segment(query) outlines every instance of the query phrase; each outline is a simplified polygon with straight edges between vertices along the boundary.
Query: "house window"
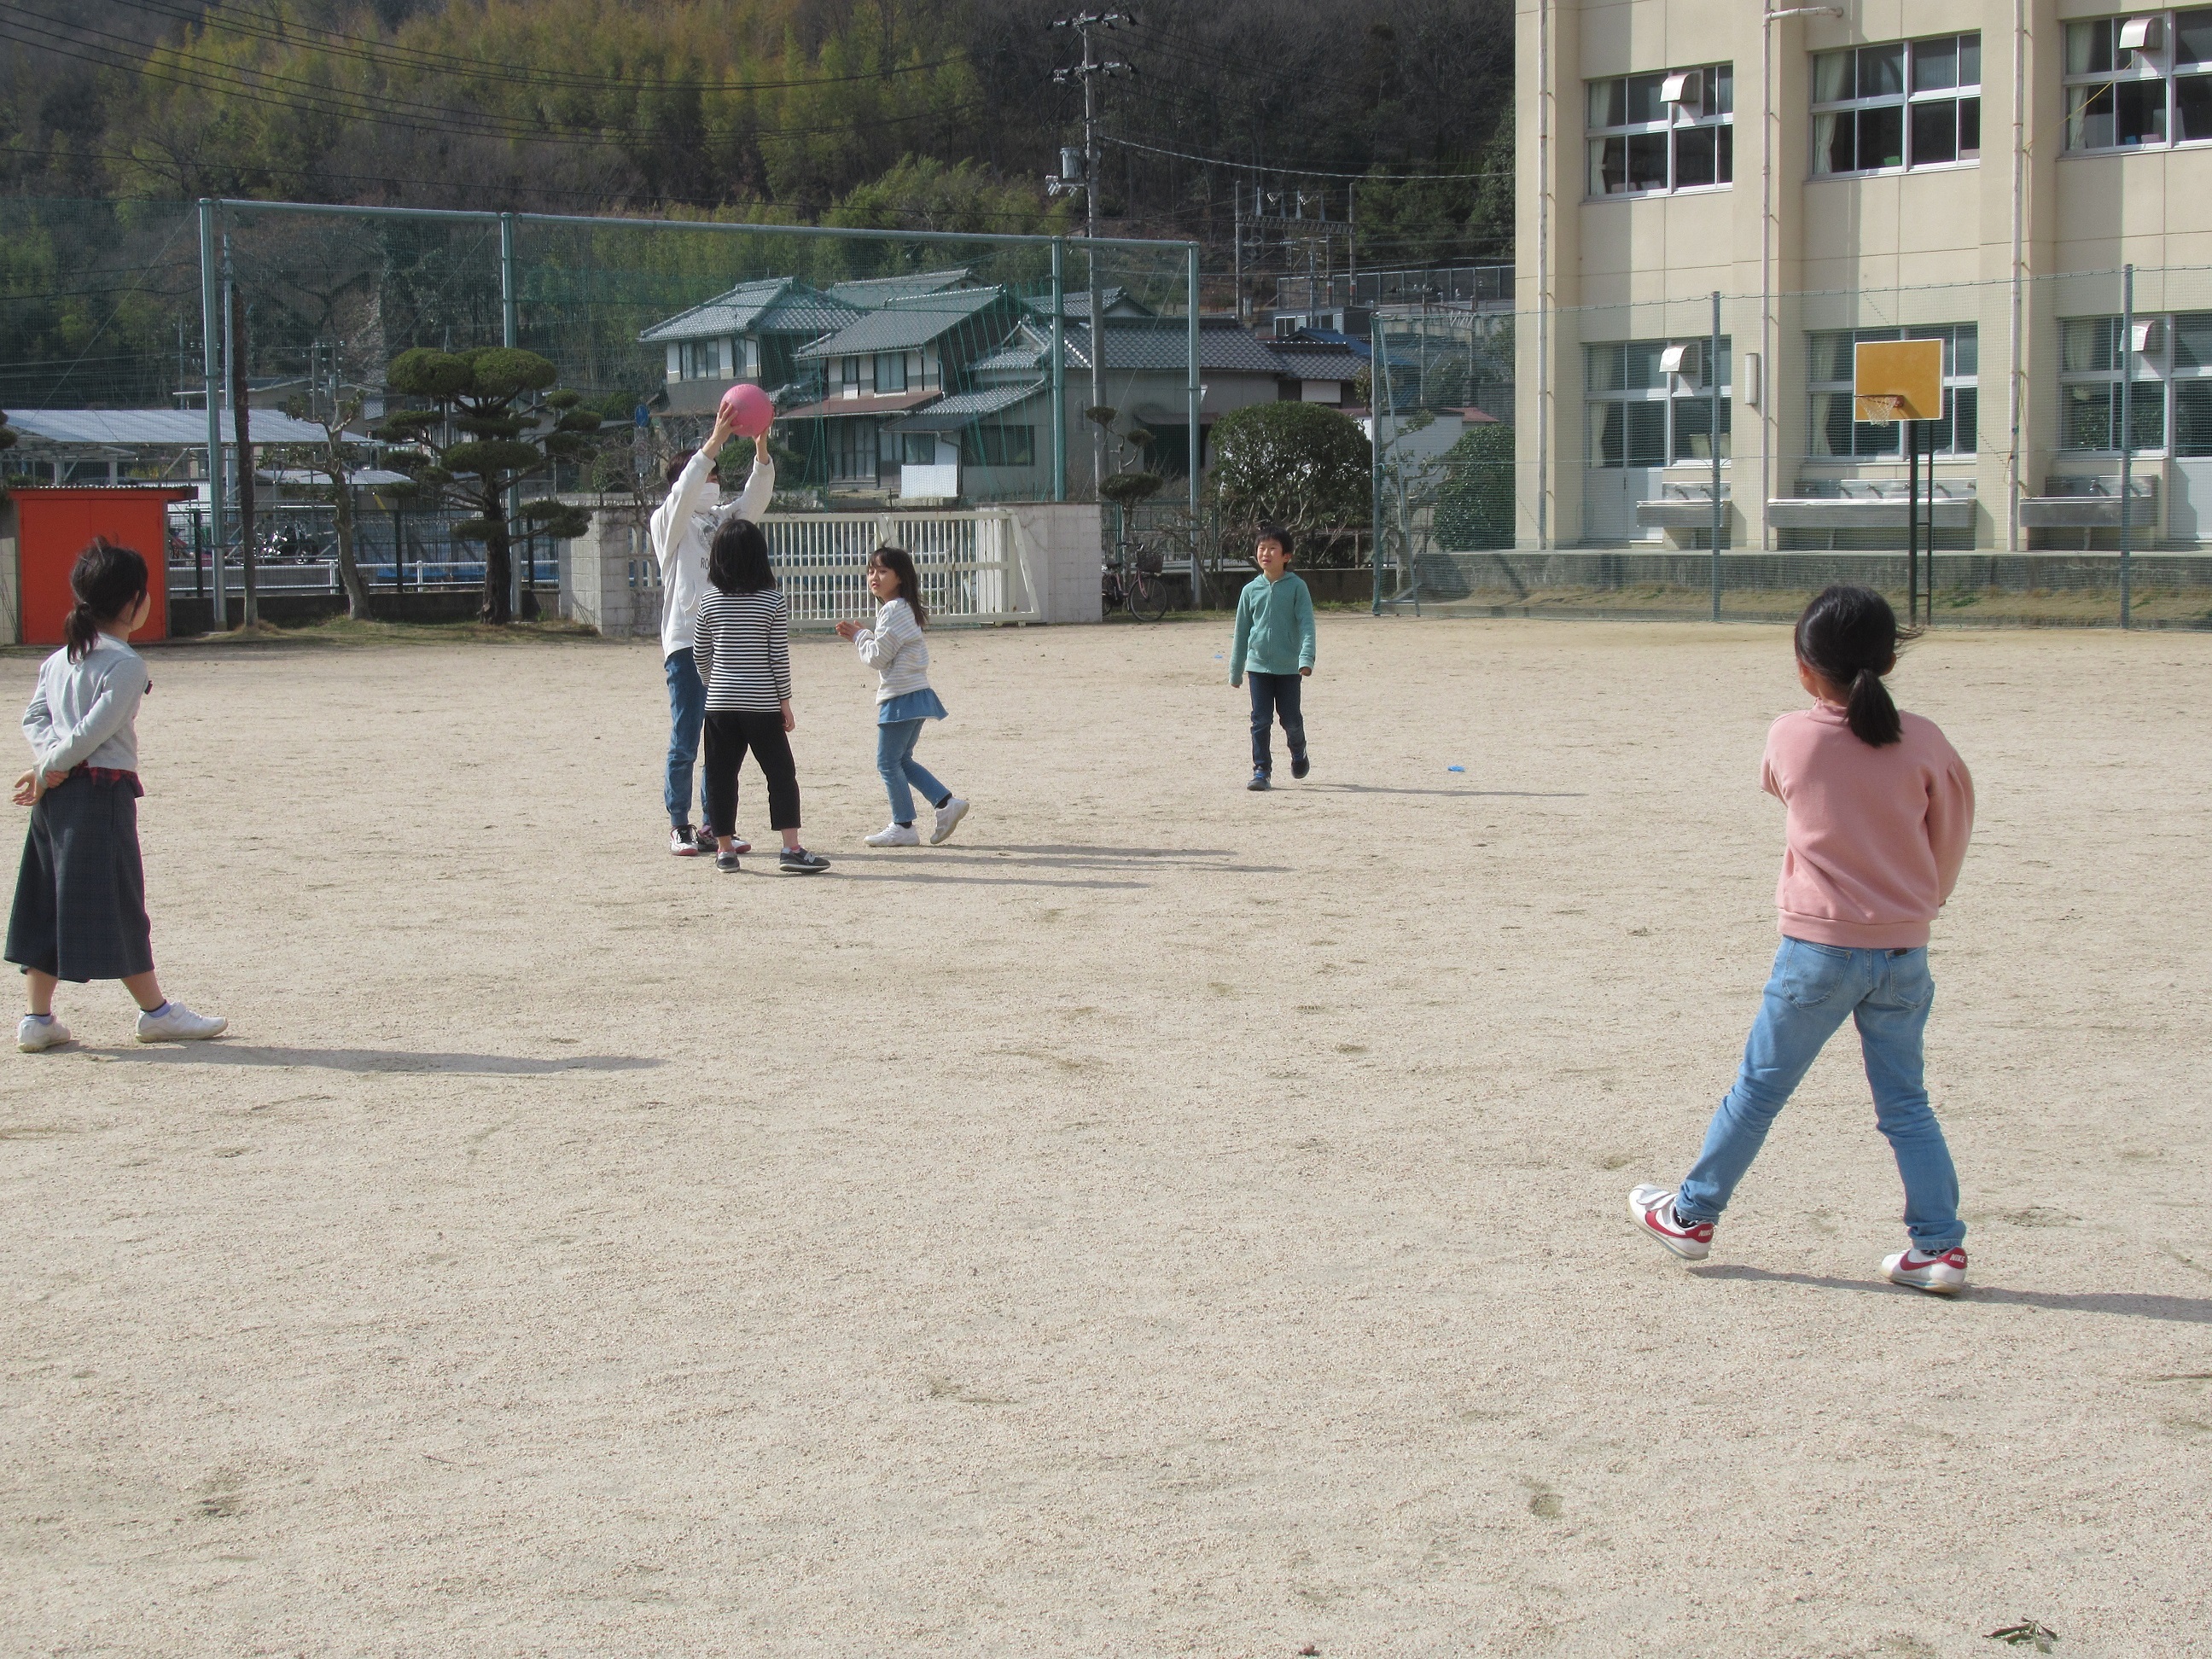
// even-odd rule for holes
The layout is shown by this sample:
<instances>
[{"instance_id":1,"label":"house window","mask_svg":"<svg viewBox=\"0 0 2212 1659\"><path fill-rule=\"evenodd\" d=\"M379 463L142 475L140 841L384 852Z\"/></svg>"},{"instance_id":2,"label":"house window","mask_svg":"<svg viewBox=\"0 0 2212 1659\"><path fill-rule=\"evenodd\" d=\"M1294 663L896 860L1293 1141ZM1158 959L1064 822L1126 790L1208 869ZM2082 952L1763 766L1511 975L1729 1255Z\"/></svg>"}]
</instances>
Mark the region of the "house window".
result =
<instances>
[{"instance_id":1,"label":"house window","mask_svg":"<svg viewBox=\"0 0 2212 1659\"><path fill-rule=\"evenodd\" d=\"M689 380L703 380L722 378L721 340L717 339L703 339L683 342L683 378Z\"/></svg>"},{"instance_id":2,"label":"house window","mask_svg":"<svg viewBox=\"0 0 2212 1659\"><path fill-rule=\"evenodd\" d=\"M847 395L857 395L863 386L862 371L863 360L856 356L838 359L838 374L842 389Z\"/></svg>"},{"instance_id":3,"label":"house window","mask_svg":"<svg viewBox=\"0 0 2212 1659\"><path fill-rule=\"evenodd\" d=\"M2128 149L2212 139L2212 9L2195 9L2073 22L2066 25L2066 149L2069 151Z\"/></svg>"},{"instance_id":4,"label":"house window","mask_svg":"<svg viewBox=\"0 0 2212 1659\"><path fill-rule=\"evenodd\" d=\"M1815 54L1814 60L1814 173L1820 176L1942 166L1978 159L1979 149L1980 42L1977 33Z\"/></svg>"},{"instance_id":5,"label":"house window","mask_svg":"<svg viewBox=\"0 0 2212 1659\"><path fill-rule=\"evenodd\" d=\"M2123 339L2123 321L2118 317L2067 319L2061 325L2060 446L2069 451L2114 453L2121 448L2119 420L2124 364L2132 355L2133 371L2127 378L2126 404L2131 410L2131 447L2187 458L2212 456L2212 312L2135 317L2133 341Z\"/></svg>"},{"instance_id":6,"label":"house window","mask_svg":"<svg viewBox=\"0 0 2212 1659\"><path fill-rule=\"evenodd\" d=\"M983 425L964 428L961 434L962 458L967 465L986 467L1027 467L1034 465L1035 446L1035 428L1031 426Z\"/></svg>"},{"instance_id":7,"label":"house window","mask_svg":"<svg viewBox=\"0 0 2212 1659\"><path fill-rule=\"evenodd\" d=\"M1854 401L1855 346L1861 342L1940 339L1943 349L1943 416L1940 421L1919 422L1918 441L1922 453L1972 455L1978 448L1978 326L1973 325L1820 331L1809 336L1808 387L1811 394L1811 448L1814 459L1861 459L1894 456L1903 453L1902 428L1898 422L1858 422Z\"/></svg>"},{"instance_id":8,"label":"house window","mask_svg":"<svg viewBox=\"0 0 2212 1659\"><path fill-rule=\"evenodd\" d=\"M877 479L878 454L878 422L864 419L842 418L828 422L832 478L836 481L874 483Z\"/></svg>"},{"instance_id":9,"label":"house window","mask_svg":"<svg viewBox=\"0 0 2212 1659\"><path fill-rule=\"evenodd\" d=\"M1733 162L1733 64L1722 64L1686 70L1598 80L1587 82L1590 196L1650 194L1717 186L1731 183Z\"/></svg>"},{"instance_id":10,"label":"house window","mask_svg":"<svg viewBox=\"0 0 2212 1659\"><path fill-rule=\"evenodd\" d=\"M1712 460L1711 392L1703 378L1707 342L1672 343L1656 340L1588 346L1586 407L1589 465L1595 468L1656 467ZM1724 377L1721 388L1719 453L1729 457L1732 416L1729 387ZM1720 359L1723 377L1731 356L1729 336L1721 338Z\"/></svg>"},{"instance_id":11,"label":"house window","mask_svg":"<svg viewBox=\"0 0 2212 1659\"><path fill-rule=\"evenodd\" d=\"M875 390L880 393L905 392L908 388L908 359L904 353L877 354L874 359Z\"/></svg>"},{"instance_id":12,"label":"house window","mask_svg":"<svg viewBox=\"0 0 2212 1659\"><path fill-rule=\"evenodd\" d=\"M902 465L920 466L936 465L937 441L934 434L927 433L909 433L901 434L901 458Z\"/></svg>"}]
</instances>

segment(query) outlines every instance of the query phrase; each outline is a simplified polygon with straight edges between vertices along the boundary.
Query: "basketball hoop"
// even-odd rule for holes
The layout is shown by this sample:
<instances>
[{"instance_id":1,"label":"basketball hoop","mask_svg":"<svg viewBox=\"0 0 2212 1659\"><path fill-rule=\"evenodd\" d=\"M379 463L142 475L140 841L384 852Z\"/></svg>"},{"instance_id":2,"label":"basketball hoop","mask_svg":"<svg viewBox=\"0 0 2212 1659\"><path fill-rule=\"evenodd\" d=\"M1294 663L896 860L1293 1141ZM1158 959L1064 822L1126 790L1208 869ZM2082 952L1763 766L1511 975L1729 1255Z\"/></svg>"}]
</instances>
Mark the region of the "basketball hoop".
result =
<instances>
[{"instance_id":1,"label":"basketball hoop","mask_svg":"<svg viewBox=\"0 0 2212 1659\"><path fill-rule=\"evenodd\" d=\"M1909 419L1909 404L1905 397L1897 393L1876 393L1856 396L1855 419L1863 423L1887 423L1902 422Z\"/></svg>"}]
</instances>

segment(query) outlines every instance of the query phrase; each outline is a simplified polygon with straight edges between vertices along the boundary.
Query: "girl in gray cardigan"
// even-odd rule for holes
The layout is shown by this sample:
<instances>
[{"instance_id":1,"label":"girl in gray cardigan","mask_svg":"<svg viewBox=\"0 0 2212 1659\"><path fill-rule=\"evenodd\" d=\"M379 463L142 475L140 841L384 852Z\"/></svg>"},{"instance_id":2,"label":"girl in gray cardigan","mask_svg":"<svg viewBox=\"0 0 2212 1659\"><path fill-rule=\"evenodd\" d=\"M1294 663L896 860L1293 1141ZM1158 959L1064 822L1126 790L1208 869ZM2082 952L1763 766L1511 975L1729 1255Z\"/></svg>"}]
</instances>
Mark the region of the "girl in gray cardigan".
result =
<instances>
[{"instance_id":1,"label":"girl in gray cardigan","mask_svg":"<svg viewBox=\"0 0 2212 1659\"><path fill-rule=\"evenodd\" d=\"M969 809L969 802L954 795L912 757L925 721L946 718L946 710L928 683L928 650L923 633L927 617L914 562L906 550L885 546L872 554L866 571L867 587L880 606L872 628L846 620L836 624L841 636L856 644L861 660L878 671L878 768L890 799L892 822L865 841L872 847L906 847L920 845L913 794L918 789L935 809L930 844L945 842Z\"/></svg>"},{"instance_id":2,"label":"girl in gray cardigan","mask_svg":"<svg viewBox=\"0 0 2212 1659\"><path fill-rule=\"evenodd\" d=\"M164 999L155 971L136 819L139 786L135 717L149 683L144 661L126 642L152 611L147 567L141 555L102 538L78 556L70 575L75 603L64 623L65 647L46 659L22 721L34 763L16 781L12 799L33 810L6 938L5 954L26 975L29 1008L18 1027L18 1049L36 1053L69 1042L70 1032L51 1012L58 981L119 978L140 1006L136 1036L142 1042L205 1039L223 1032L228 1024Z\"/></svg>"}]
</instances>

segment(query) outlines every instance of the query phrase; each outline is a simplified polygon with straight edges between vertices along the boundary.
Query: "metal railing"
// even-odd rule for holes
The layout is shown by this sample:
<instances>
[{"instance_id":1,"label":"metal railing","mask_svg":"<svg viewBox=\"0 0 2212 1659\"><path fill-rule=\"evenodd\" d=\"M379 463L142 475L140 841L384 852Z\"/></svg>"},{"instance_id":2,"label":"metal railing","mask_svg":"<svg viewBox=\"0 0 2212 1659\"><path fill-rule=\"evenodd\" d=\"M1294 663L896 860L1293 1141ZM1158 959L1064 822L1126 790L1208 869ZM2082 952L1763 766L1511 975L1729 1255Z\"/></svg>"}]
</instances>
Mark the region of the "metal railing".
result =
<instances>
[{"instance_id":1,"label":"metal railing","mask_svg":"<svg viewBox=\"0 0 2212 1659\"><path fill-rule=\"evenodd\" d=\"M1277 277L1277 309L1306 311L1343 307L1384 307L1428 303L1510 308L1514 302L1514 267L1510 263L1419 269L1386 270L1321 276L1286 275Z\"/></svg>"}]
</instances>

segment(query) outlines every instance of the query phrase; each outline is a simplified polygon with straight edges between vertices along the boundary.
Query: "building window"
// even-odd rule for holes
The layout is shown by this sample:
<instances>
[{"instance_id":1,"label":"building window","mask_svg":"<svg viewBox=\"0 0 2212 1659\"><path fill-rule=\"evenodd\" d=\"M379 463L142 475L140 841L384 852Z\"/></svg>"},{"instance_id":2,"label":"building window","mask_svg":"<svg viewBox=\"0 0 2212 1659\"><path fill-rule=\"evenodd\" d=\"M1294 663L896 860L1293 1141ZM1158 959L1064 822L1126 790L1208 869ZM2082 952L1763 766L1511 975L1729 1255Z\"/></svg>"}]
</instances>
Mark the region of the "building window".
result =
<instances>
[{"instance_id":1,"label":"building window","mask_svg":"<svg viewBox=\"0 0 2212 1659\"><path fill-rule=\"evenodd\" d=\"M2117 453L2121 447L2122 376L2131 345L2134 367L2126 391L2133 449L2188 458L2212 456L2212 312L2135 317L2133 342L2124 340L2122 319L2117 317L2066 319L2061 325L2060 447L2072 452Z\"/></svg>"},{"instance_id":2,"label":"building window","mask_svg":"<svg viewBox=\"0 0 2212 1659\"><path fill-rule=\"evenodd\" d=\"M682 343L682 378L689 380L710 380L722 377L721 342L718 339L689 340Z\"/></svg>"},{"instance_id":3,"label":"building window","mask_svg":"<svg viewBox=\"0 0 2212 1659\"><path fill-rule=\"evenodd\" d=\"M828 422L832 477L833 481L874 483L878 471L878 423L864 419L842 418Z\"/></svg>"},{"instance_id":4,"label":"building window","mask_svg":"<svg viewBox=\"0 0 2212 1659\"><path fill-rule=\"evenodd\" d=\"M1592 197L1660 193L1729 185L1733 180L1733 64L1721 64L1692 69L1595 81L1587 83L1589 137L1589 191Z\"/></svg>"},{"instance_id":5,"label":"building window","mask_svg":"<svg viewBox=\"0 0 2212 1659\"><path fill-rule=\"evenodd\" d=\"M901 454L902 465L921 466L936 465L936 439L934 434L927 433L901 434Z\"/></svg>"},{"instance_id":6,"label":"building window","mask_svg":"<svg viewBox=\"0 0 2212 1659\"><path fill-rule=\"evenodd\" d=\"M1972 455L1978 450L1978 327L1974 324L1817 332L1810 336L1808 385L1811 394L1811 448L1814 459L1844 459L1891 457L1903 453L1902 427L1897 422L1863 422L1856 421L1852 389L1856 343L1936 339L1943 343L1943 418L1918 423L1921 453Z\"/></svg>"},{"instance_id":7,"label":"building window","mask_svg":"<svg viewBox=\"0 0 2212 1659\"><path fill-rule=\"evenodd\" d=\"M1979 157L1980 68L1978 33L1819 53L1814 58L1814 172L1818 177L1949 165Z\"/></svg>"},{"instance_id":8,"label":"building window","mask_svg":"<svg viewBox=\"0 0 2212 1659\"><path fill-rule=\"evenodd\" d=\"M880 393L905 392L908 388L908 359L904 353L877 354L874 360L875 390Z\"/></svg>"},{"instance_id":9,"label":"building window","mask_svg":"<svg viewBox=\"0 0 2212 1659\"><path fill-rule=\"evenodd\" d=\"M2102 19L2066 24L2066 149L2069 151L2128 149L2212 139L2212 9Z\"/></svg>"},{"instance_id":10,"label":"building window","mask_svg":"<svg viewBox=\"0 0 2212 1659\"><path fill-rule=\"evenodd\" d=\"M984 467L1027 467L1034 465L1035 428L1031 426L986 425L966 428L961 434L962 459L967 465Z\"/></svg>"},{"instance_id":11,"label":"building window","mask_svg":"<svg viewBox=\"0 0 2212 1659\"><path fill-rule=\"evenodd\" d=\"M1703 375L1706 341L1681 342L1649 341L1588 346L1587 423L1589 465L1595 468L1651 467L1711 462L1711 392ZM1721 338L1720 456L1730 454L1731 403L1726 373L1731 353L1729 336Z\"/></svg>"}]
</instances>

